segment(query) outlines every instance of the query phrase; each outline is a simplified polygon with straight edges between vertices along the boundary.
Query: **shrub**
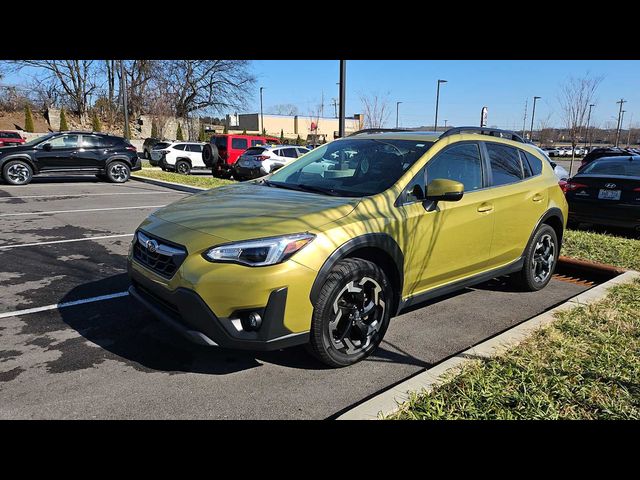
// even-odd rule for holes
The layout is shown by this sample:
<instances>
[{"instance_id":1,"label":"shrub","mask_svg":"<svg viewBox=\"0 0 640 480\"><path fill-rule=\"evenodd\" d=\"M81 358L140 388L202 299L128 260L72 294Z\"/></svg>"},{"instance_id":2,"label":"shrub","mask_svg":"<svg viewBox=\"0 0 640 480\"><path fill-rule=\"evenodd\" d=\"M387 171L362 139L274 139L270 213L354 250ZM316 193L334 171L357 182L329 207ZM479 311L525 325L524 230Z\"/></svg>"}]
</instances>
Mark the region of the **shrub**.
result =
<instances>
[{"instance_id":1,"label":"shrub","mask_svg":"<svg viewBox=\"0 0 640 480\"><path fill-rule=\"evenodd\" d=\"M25 125L24 127L25 131L30 132L34 132L34 126L32 114L31 110L29 105L25 105Z\"/></svg>"},{"instance_id":2,"label":"shrub","mask_svg":"<svg viewBox=\"0 0 640 480\"><path fill-rule=\"evenodd\" d=\"M181 126L178 122L178 125L176 133L176 140L179 141L183 141L184 139L183 131L182 130Z\"/></svg>"},{"instance_id":3,"label":"shrub","mask_svg":"<svg viewBox=\"0 0 640 480\"><path fill-rule=\"evenodd\" d=\"M98 117L97 112L94 112L92 120L92 131L96 132L100 132L102 127L100 119Z\"/></svg>"},{"instance_id":4,"label":"shrub","mask_svg":"<svg viewBox=\"0 0 640 480\"><path fill-rule=\"evenodd\" d=\"M151 135L152 138L158 138L159 133L158 131L158 127L156 123L157 122L152 122Z\"/></svg>"},{"instance_id":5,"label":"shrub","mask_svg":"<svg viewBox=\"0 0 640 480\"><path fill-rule=\"evenodd\" d=\"M59 131L68 131L69 127L67 122L66 115L64 108L62 108L60 114L60 120Z\"/></svg>"}]
</instances>

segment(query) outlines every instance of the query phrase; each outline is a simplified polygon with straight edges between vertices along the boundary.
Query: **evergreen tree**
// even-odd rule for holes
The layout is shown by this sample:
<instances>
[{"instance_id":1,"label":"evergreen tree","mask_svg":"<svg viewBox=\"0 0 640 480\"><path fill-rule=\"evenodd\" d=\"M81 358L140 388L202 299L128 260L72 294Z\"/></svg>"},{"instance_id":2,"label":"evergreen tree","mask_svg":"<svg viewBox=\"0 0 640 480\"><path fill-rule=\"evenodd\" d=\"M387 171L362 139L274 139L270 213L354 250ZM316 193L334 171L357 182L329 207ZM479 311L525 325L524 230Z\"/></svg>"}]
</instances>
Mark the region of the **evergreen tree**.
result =
<instances>
[{"instance_id":1,"label":"evergreen tree","mask_svg":"<svg viewBox=\"0 0 640 480\"><path fill-rule=\"evenodd\" d=\"M99 118L98 117L97 112L94 112L92 120L92 131L96 132L100 132L101 130L101 122Z\"/></svg>"},{"instance_id":2,"label":"evergreen tree","mask_svg":"<svg viewBox=\"0 0 640 480\"><path fill-rule=\"evenodd\" d=\"M158 128L156 122L152 122L151 137L154 138L158 138L159 132L158 133Z\"/></svg>"},{"instance_id":3,"label":"evergreen tree","mask_svg":"<svg viewBox=\"0 0 640 480\"><path fill-rule=\"evenodd\" d=\"M281 143L284 143L284 136L283 129L281 129L281 133L280 138Z\"/></svg>"},{"instance_id":4,"label":"evergreen tree","mask_svg":"<svg viewBox=\"0 0 640 480\"><path fill-rule=\"evenodd\" d=\"M204 125L201 122L200 127L198 138L200 142L206 142L206 135Z\"/></svg>"},{"instance_id":5,"label":"evergreen tree","mask_svg":"<svg viewBox=\"0 0 640 480\"><path fill-rule=\"evenodd\" d=\"M228 126L226 123L224 126L223 133L227 134L228 132Z\"/></svg>"},{"instance_id":6,"label":"evergreen tree","mask_svg":"<svg viewBox=\"0 0 640 480\"><path fill-rule=\"evenodd\" d=\"M25 105L25 124L24 128L26 132L34 132L34 127L32 113L29 105Z\"/></svg>"},{"instance_id":7,"label":"evergreen tree","mask_svg":"<svg viewBox=\"0 0 640 480\"><path fill-rule=\"evenodd\" d=\"M298 145L302 145L302 140L300 136L301 135L298 135L296 140L296 144Z\"/></svg>"},{"instance_id":8,"label":"evergreen tree","mask_svg":"<svg viewBox=\"0 0 640 480\"><path fill-rule=\"evenodd\" d=\"M242 135L247 135L247 133L246 129L244 129Z\"/></svg>"},{"instance_id":9,"label":"evergreen tree","mask_svg":"<svg viewBox=\"0 0 640 480\"><path fill-rule=\"evenodd\" d=\"M179 141L183 141L184 139L183 132L180 124L178 122L178 125L176 133L176 140Z\"/></svg>"},{"instance_id":10,"label":"evergreen tree","mask_svg":"<svg viewBox=\"0 0 640 480\"><path fill-rule=\"evenodd\" d=\"M60 114L60 122L59 131L68 131L69 129L64 108L62 108Z\"/></svg>"}]
</instances>

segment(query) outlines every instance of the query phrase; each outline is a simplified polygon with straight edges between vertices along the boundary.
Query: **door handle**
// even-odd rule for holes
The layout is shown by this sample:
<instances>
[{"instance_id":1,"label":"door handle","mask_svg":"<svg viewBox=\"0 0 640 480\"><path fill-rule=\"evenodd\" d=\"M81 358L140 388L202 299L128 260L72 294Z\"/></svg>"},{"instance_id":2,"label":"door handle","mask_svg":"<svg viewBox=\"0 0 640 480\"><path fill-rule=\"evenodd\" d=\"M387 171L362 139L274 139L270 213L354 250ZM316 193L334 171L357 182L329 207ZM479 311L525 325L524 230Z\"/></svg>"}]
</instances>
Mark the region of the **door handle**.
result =
<instances>
[{"instance_id":1,"label":"door handle","mask_svg":"<svg viewBox=\"0 0 640 480\"><path fill-rule=\"evenodd\" d=\"M483 213L489 212L493 210L493 208L494 208L492 204L481 204L477 209L478 212Z\"/></svg>"},{"instance_id":2,"label":"door handle","mask_svg":"<svg viewBox=\"0 0 640 480\"><path fill-rule=\"evenodd\" d=\"M539 202L543 200L544 199L544 195L539 193L537 194L535 194L532 199L535 202Z\"/></svg>"}]
</instances>

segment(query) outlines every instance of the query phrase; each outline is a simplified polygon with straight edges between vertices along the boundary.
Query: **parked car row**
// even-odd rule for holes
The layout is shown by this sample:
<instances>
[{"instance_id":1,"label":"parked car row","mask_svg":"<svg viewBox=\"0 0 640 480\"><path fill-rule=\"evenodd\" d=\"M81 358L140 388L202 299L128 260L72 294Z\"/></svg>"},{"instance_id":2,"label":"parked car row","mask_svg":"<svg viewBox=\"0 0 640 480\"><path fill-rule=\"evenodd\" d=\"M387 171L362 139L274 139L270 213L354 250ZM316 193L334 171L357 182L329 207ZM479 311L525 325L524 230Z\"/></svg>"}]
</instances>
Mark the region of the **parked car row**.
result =
<instances>
[{"instance_id":1,"label":"parked car row","mask_svg":"<svg viewBox=\"0 0 640 480\"><path fill-rule=\"evenodd\" d=\"M570 146L564 146L562 147L544 147L543 150L551 157L571 157L574 151ZM575 156L583 156L589 153L589 147L576 146L575 151Z\"/></svg>"}]
</instances>

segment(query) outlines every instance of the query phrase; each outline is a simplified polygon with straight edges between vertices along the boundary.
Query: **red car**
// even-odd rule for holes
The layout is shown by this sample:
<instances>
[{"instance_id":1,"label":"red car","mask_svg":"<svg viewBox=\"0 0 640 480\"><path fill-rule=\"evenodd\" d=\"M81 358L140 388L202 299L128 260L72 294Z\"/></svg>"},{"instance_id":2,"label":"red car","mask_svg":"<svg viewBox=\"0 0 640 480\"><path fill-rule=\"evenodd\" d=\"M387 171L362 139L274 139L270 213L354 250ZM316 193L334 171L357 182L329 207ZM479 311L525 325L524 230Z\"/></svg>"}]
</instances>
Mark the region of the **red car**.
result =
<instances>
[{"instance_id":1,"label":"red car","mask_svg":"<svg viewBox=\"0 0 640 480\"><path fill-rule=\"evenodd\" d=\"M211 137L209 145L205 145L203 152L203 160L206 166L212 168L214 176L225 176L229 173L230 168L244 151L251 147L268 144L280 144L280 140L275 137L256 135L224 134L218 134ZM213 143L217 148L217 154L218 158L213 158L214 154L210 146Z\"/></svg>"},{"instance_id":2,"label":"red car","mask_svg":"<svg viewBox=\"0 0 640 480\"><path fill-rule=\"evenodd\" d=\"M0 131L0 147L7 146L13 146L20 145L25 143L25 139L18 133L13 131Z\"/></svg>"}]
</instances>

